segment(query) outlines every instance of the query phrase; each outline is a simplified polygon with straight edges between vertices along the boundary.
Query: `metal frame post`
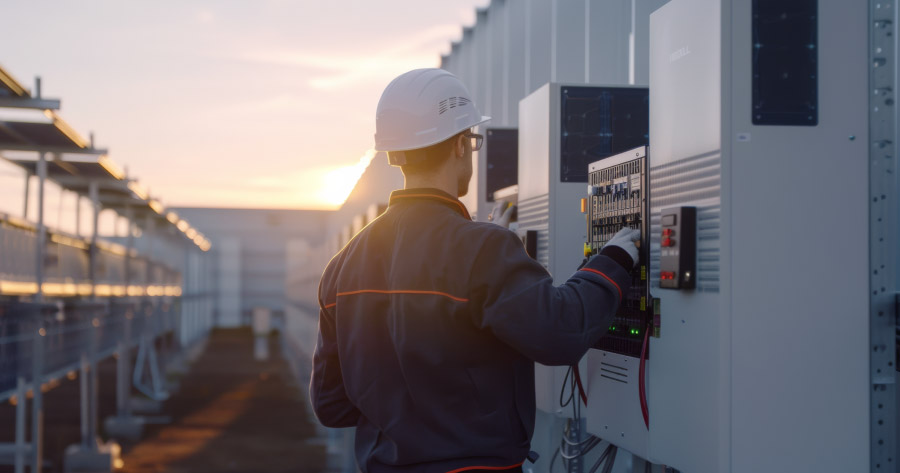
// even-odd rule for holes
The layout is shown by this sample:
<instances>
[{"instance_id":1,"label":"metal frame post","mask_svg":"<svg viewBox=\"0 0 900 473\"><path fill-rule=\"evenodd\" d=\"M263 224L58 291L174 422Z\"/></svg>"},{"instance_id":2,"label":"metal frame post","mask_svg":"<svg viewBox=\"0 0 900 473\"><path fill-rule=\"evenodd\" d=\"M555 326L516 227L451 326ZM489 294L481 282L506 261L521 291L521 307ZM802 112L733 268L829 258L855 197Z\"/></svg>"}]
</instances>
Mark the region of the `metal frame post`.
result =
<instances>
[{"instance_id":1,"label":"metal frame post","mask_svg":"<svg viewBox=\"0 0 900 473\"><path fill-rule=\"evenodd\" d=\"M586 419L580 417L567 420L569 428L568 434L563 433L567 438L567 444L563 451L575 458L568 460L566 472L570 473L582 473L584 460L579 454L582 447L582 432L586 426ZM579 402L578 399L573 399L573 402Z\"/></svg>"},{"instance_id":2,"label":"metal frame post","mask_svg":"<svg viewBox=\"0 0 900 473\"><path fill-rule=\"evenodd\" d=\"M17 379L17 386L16 397L17 401L16 408L15 441L15 457L14 461L15 469L15 473L24 473L25 466L26 442L25 433L26 435L26 402L27 394L25 377L19 376Z\"/></svg>"},{"instance_id":3,"label":"metal frame post","mask_svg":"<svg viewBox=\"0 0 900 473\"><path fill-rule=\"evenodd\" d=\"M179 338L182 348L188 346L193 340L193 318L191 296L193 296L192 273L191 243L184 244L184 264L182 267L182 285L183 293L180 306L182 317L180 325L183 332Z\"/></svg>"},{"instance_id":4,"label":"metal frame post","mask_svg":"<svg viewBox=\"0 0 900 473\"><path fill-rule=\"evenodd\" d=\"M127 417L130 413L129 404L130 382L129 375L130 353L131 336L133 313L131 308L127 308L125 316L123 337L119 340L118 345L117 372L116 376L117 412L118 417Z\"/></svg>"},{"instance_id":5,"label":"metal frame post","mask_svg":"<svg viewBox=\"0 0 900 473\"><path fill-rule=\"evenodd\" d=\"M894 97L898 86L896 25L899 19L896 0L869 0L869 7L869 164L869 234L870 346L869 355L870 367L870 472L896 471L898 463L897 454L898 444L896 343L897 311L896 297L893 293L897 287L897 235L898 181L896 175L898 165L897 124L899 119Z\"/></svg>"},{"instance_id":6,"label":"metal frame post","mask_svg":"<svg viewBox=\"0 0 900 473\"><path fill-rule=\"evenodd\" d=\"M46 334L46 329L42 326L34 333L33 350L32 358L33 360L33 399L32 403L31 456L31 473L41 473L42 469L43 445L43 410L42 387L44 358L44 337Z\"/></svg>"},{"instance_id":7,"label":"metal frame post","mask_svg":"<svg viewBox=\"0 0 900 473\"><path fill-rule=\"evenodd\" d=\"M89 193L92 204L93 215L92 216L92 231L89 255L89 270L91 282L91 296L92 300L96 300L97 268L98 249L97 248L99 221L100 206L99 199L99 185L97 181L91 181L89 185Z\"/></svg>"},{"instance_id":8,"label":"metal frame post","mask_svg":"<svg viewBox=\"0 0 900 473\"><path fill-rule=\"evenodd\" d=\"M79 381L80 393L80 428L82 444L84 448L89 448L88 440L90 431L89 412L89 398L90 382L89 378L90 374L90 367L87 354L82 352L80 366L80 377Z\"/></svg>"},{"instance_id":9,"label":"metal frame post","mask_svg":"<svg viewBox=\"0 0 900 473\"><path fill-rule=\"evenodd\" d=\"M97 317L93 317L91 323L91 338L89 351L90 371L90 394L89 405L90 411L89 426L90 428L88 440L92 449L96 450L97 444L96 440L99 432L98 425L99 399L99 371L98 366L99 362L98 358L99 348L99 333L100 319Z\"/></svg>"},{"instance_id":10,"label":"metal frame post","mask_svg":"<svg viewBox=\"0 0 900 473\"><path fill-rule=\"evenodd\" d=\"M46 153L40 151L37 166L37 172L39 180L38 189L37 243L36 260L36 272L35 277L37 285L37 292L35 296L36 301L40 302L43 297L44 262L45 258L46 244L46 232L44 220L45 194L45 184L47 176L47 170Z\"/></svg>"},{"instance_id":11,"label":"metal frame post","mask_svg":"<svg viewBox=\"0 0 900 473\"><path fill-rule=\"evenodd\" d=\"M126 205L125 211L127 222L127 235L126 239L127 243L127 250L125 260L125 280L126 290L131 284L132 280L131 276L132 256L132 251L134 247L134 213L133 209L130 205Z\"/></svg>"},{"instance_id":12,"label":"metal frame post","mask_svg":"<svg viewBox=\"0 0 900 473\"><path fill-rule=\"evenodd\" d=\"M76 236L81 237L81 202L82 198L80 194L76 193L75 219L75 232Z\"/></svg>"},{"instance_id":13,"label":"metal frame post","mask_svg":"<svg viewBox=\"0 0 900 473\"><path fill-rule=\"evenodd\" d=\"M25 176L24 202L23 207L23 213L22 218L28 220L28 211L30 196L30 183L32 175L31 173L26 171Z\"/></svg>"},{"instance_id":14,"label":"metal frame post","mask_svg":"<svg viewBox=\"0 0 900 473\"><path fill-rule=\"evenodd\" d=\"M145 256L150 260L155 261L156 259L153 254L153 244L155 228L155 219L151 216L147 216L145 219L145 228L143 232L144 248ZM154 282L149 279L150 274L148 274L148 280L151 284ZM148 272L152 270L148 264Z\"/></svg>"}]
</instances>

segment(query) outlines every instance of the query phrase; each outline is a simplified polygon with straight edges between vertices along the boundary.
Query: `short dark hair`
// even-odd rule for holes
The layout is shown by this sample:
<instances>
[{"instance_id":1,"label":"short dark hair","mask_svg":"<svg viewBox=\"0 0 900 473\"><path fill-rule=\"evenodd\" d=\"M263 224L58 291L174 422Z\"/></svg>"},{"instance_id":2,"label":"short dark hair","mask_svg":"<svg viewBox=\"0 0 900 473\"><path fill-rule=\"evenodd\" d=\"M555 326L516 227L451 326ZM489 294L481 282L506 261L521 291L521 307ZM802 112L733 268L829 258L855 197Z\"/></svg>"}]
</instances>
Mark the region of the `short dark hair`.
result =
<instances>
[{"instance_id":1,"label":"short dark hair","mask_svg":"<svg viewBox=\"0 0 900 473\"><path fill-rule=\"evenodd\" d=\"M405 151L406 159L407 164L401 166L401 169L404 174L426 174L436 170L448 159L458 138L469 131L464 130L443 141L428 147L412 150Z\"/></svg>"}]
</instances>

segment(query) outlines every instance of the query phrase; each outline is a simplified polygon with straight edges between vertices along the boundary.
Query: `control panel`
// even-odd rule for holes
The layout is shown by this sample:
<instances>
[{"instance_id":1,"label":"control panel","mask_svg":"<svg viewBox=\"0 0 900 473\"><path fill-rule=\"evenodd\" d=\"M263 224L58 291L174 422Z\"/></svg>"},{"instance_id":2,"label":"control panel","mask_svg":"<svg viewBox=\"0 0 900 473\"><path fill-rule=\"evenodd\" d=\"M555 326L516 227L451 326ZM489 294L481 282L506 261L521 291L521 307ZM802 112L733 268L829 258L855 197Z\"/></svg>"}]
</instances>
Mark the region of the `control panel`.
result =
<instances>
[{"instance_id":1,"label":"control panel","mask_svg":"<svg viewBox=\"0 0 900 473\"><path fill-rule=\"evenodd\" d=\"M653 330L652 335L658 336L658 318L654 321L654 304L650 294L647 263L649 259L649 210L647 148L642 146L593 163L589 165L589 175L588 196L583 205L587 218L587 241L585 247L586 256L596 254L624 226L641 230L639 246L640 260L632 275L632 283L622 302L608 331L595 348L606 351L636 357L641 355L646 330Z\"/></svg>"},{"instance_id":2,"label":"control panel","mask_svg":"<svg viewBox=\"0 0 900 473\"><path fill-rule=\"evenodd\" d=\"M660 264L660 288L673 289L695 289L696 271L696 207L677 207L663 210L661 214L661 232L660 245L661 249Z\"/></svg>"},{"instance_id":3,"label":"control panel","mask_svg":"<svg viewBox=\"0 0 900 473\"><path fill-rule=\"evenodd\" d=\"M518 185L513 185L494 191L490 200L490 201L495 203L488 218L491 222L500 215L494 215L495 212L500 212L501 215L507 208L518 204ZM511 225L518 221L517 212L514 212L510 219L510 230L516 231L517 225Z\"/></svg>"}]
</instances>

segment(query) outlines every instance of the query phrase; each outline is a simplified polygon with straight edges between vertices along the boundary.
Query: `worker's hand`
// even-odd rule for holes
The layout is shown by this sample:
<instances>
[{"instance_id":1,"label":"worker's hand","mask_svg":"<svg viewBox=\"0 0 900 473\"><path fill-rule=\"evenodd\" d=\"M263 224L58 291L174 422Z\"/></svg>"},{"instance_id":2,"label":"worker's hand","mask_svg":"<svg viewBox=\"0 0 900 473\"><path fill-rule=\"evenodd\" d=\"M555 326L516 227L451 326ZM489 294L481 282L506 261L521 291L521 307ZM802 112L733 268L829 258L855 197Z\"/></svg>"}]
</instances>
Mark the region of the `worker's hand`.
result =
<instances>
[{"instance_id":1,"label":"worker's hand","mask_svg":"<svg viewBox=\"0 0 900 473\"><path fill-rule=\"evenodd\" d=\"M638 265L639 259L639 253L636 244L640 239L641 230L625 227L620 230L607 242L606 246L616 246L625 250L632 259L634 266Z\"/></svg>"},{"instance_id":2,"label":"worker's hand","mask_svg":"<svg viewBox=\"0 0 900 473\"><path fill-rule=\"evenodd\" d=\"M517 207L504 200L495 206L488 218L488 220L505 228L509 228L511 219Z\"/></svg>"}]
</instances>

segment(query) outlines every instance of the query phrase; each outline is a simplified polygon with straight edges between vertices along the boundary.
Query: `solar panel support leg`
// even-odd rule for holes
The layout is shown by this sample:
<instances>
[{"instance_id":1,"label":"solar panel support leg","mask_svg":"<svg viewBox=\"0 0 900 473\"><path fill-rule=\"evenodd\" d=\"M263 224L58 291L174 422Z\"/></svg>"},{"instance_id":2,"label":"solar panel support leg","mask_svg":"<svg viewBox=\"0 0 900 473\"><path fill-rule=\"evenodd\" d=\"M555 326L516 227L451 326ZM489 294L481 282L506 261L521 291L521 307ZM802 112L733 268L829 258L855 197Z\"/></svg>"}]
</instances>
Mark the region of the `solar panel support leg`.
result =
<instances>
[{"instance_id":1,"label":"solar panel support leg","mask_svg":"<svg viewBox=\"0 0 900 473\"><path fill-rule=\"evenodd\" d=\"M43 291L42 287L44 276L44 263L46 248L46 234L44 218L45 196L45 184L47 176L47 170L46 153L40 151L37 166L37 172L39 180L38 185L38 212L37 233L36 270L35 277L37 285L36 301L39 302L43 299Z\"/></svg>"},{"instance_id":2,"label":"solar panel support leg","mask_svg":"<svg viewBox=\"0 0 900 473\"><path fill-rule=\"evenodd\" d=\"M16 398L17 402L16 407L15 442L15 457L14 461L15 469L15 473L24 473L25 467L26 439L25 440L26 405L27 393L25 378L20 375L17 380L17 385Z\"/></svg>"},{"instance_id":3,"label":"solar panel support leg","mask_svg":"<svg viewBox=\"0 0 900 473\"><path fill-rule=\"evenodd\" d=\"M43 411L42 386L44 364L43 360L44 354L44 336L46 332L44 328L40 327L34 336L32 359L33 363L33 379L32 383L33 389L31 443L32 447L31 456L31 473L41 473L43 464Z\"/></svg>"}]
</instances>

